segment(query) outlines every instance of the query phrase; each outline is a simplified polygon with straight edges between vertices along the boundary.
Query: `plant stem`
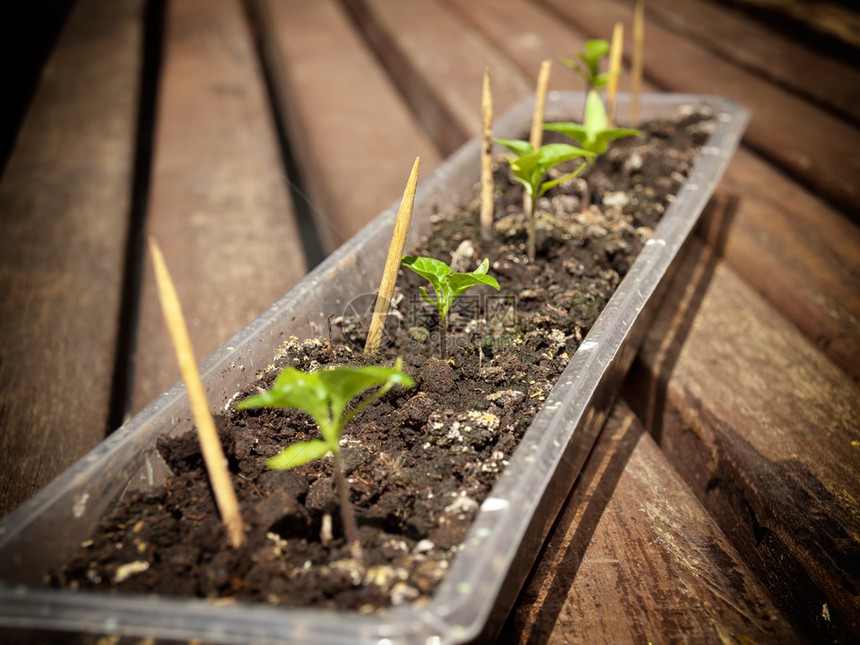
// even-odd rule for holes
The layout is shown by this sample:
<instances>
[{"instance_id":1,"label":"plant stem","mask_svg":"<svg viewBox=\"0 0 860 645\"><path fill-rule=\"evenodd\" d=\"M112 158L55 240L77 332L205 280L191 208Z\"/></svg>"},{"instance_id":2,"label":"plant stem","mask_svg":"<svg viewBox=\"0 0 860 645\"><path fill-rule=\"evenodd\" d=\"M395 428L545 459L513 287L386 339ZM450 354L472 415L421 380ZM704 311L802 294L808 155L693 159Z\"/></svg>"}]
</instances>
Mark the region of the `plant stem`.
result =
<instances>
[{"instance_id":1,"label":"plant stem","mask_svg":"<svg viewBox=\"0 0 860 645\"><path fill-rule=\"evenodd\" d=\"M363 555L358 534L357 523L349 497L342 459L339 450L334 452L334 467L344 529L345 536L350 548L353 559L363 565Z\"/></svg>"},{"instance_id":2,"label":"plant stem","mask_svg":"<svg viewBox=\"0 0 860 645\"><path fill-rule=\"evenodd\" d=\"M528 258L530 262L534 262L536 253L535 232L535 203L531 196L527 194L528 204L529 208L528 227L527 250Z\"/></svg>"},{"instance_id":3,"label":"plant stem","mask_svg":"<svg viewBox=\"0 0 860 645\"><path fill-rule=\"evenodd\" d=\"M447 315L445 316L440 316L440 354L442 362L448 360L447 328Z\"/></svg>"}]
</instances>

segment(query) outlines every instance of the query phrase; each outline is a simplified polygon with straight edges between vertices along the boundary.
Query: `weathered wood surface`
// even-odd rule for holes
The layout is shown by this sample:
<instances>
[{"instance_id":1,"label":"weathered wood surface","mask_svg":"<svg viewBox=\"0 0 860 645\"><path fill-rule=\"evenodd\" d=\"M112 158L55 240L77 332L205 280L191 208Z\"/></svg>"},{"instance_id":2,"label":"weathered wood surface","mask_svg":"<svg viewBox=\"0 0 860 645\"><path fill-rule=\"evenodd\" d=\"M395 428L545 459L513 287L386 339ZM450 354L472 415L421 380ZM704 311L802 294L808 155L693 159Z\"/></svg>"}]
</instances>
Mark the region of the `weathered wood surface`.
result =
<instances>
[{"instance_id":1,"label":"weathered wood surface","mask_svg":"<svg viewBox=\"0 0 860 645\"><path fill-rule=\"evenodd\" d=\"M627 396L637 414L645 420L669 459L790 617L817 642L837 636L860 636L860 459L860 389L777 312L702 245L696 245L680 270L640 353Z\"/></svg>"},{"instance_id":2,"label":"weathered wood surface","mask_svg":"<svg viewBox=\"0 0 860 645\"><path fill-rule=\"evenodd\" d=\"M123 282L124 255L132 197L144 3L135 0L119 3L81 0L73 9L45 68L0 185L0 455L0 517L12 509L104 438L108 424Z\"/></svg>"},{"instance_id":3,"label":"weathered wood surface","mask_svg":"<svg viewBox=\"0 0 860 645\"><path fill-rule=\"evenodd\" d=\"M450 154L469 138L481 132L480 97L484 69L489 69L492 86L494 113L502 114L519 100L535 90L533 85L525 81L514 65L471 29L465 28L455 12L437 2L406 3L399 0L345 0L353 14L425 128L444 154ZM450 33L453 37L439 37Z\"/></svg>"},{"instance_id":4,"label":"weathered wood surface","mask_svg":"<svg viewBox=\"0 0 860 645\"><path fill-rule=\"evenodd\" d=\"M793 177L856 214L860 213L860 191L856 179L860 171L860 131L787 91L713 54L695 43L675 34L646 17L647 53L644 59L645 75L669 91L718 94L734 98L752 110L752 118L745 137L747 143L791 173ZM629 33L632 29L632 7L610 0L583 0L573 3L562 0L540 0L593 37L608 37L616 21L628 25L625 34L625 52L630 52Z\"/></svg>"},{"instance_id":5,"label":"weathered wood surface","mask_svg":"<svg viewBox=\"0 0 860 645\"><path fill-rule=\"evenodd\" d=\"M648 0L647 10L652 17L663 25L687 39L701 43L720 55L798 94L812 99L842 113L850 119L860 120L860 71L846 62L836 60L749 19L742 14L728 10L718 4L704 0Z\"/></svg>"},{"instance_id":6,"label":"weathered wood surface","mask_svg":"<svg viewBox=\"0 0 860 645\"><path fill-rule=\"evenodd\" d=\"M817 2L808 2L801 0L731 0L734 4L756 9L754 13L766 21L789 19L813 32L826 36L829 43L834 38L854 47L860 47L860 15L847 4L843 5L837 0L821 0Z\"/></svg>"},{"instance_id":7,"label":"weathered wood surface","mask_svg":"<svg viewBox=\"0 0 860 645\"><path fill-rule=\"evenodd\" d=\"M742 277L787 317L832 360L856 380L860 379L860 229L836 211L755 155L741 148L734 156L715 196L729 208L720 209L725 217L708 220L700 231Z\"/></svg>"},{"instance_id":8,"label":"weathered wood surface","mask_svg":"<svg viewBox=\"0 0 860 645\"><path fill-rule=\"evenodd\" d=\"M320 0L310 3L300 0L262 0L257 3L262 34L282 112L288 118L290 139L300 162L310 204L326 252L331 252L357 232L369 221L401 196L415 158L421 157L421 175L427 177L440 161L439 154L366 44L355 30L343 8L335 0Z\"/></svg>"},{"instance_id":9,"label":"weathered wood surface","mask_svg":"<svg viewBox=\"0 0 860 645\"><path fill-rule=\"evenodd\" d=\"M167 4L164 60L159 91L158 114L146 233L158 239L182 301L195 354L201 361L259 314L305 274L306 266L259 62L239 0L184 0ZM138 410L179 379L179 372L157 298L148 250L144 263L135 364L133 411Z\"/></svg>"},{"instance_id":10,"label":"weathered wood surface","mask_svg":"<svg viewBox=\"0 0 860 645\"><path fill-rule=\"evenodd\" d=\"M554 527L499 641L506 643L661 643L665 642L790 643L801 640L719 528L677 474L630 409L621 402L614 409Z\"/></svg>"}]
</instances>

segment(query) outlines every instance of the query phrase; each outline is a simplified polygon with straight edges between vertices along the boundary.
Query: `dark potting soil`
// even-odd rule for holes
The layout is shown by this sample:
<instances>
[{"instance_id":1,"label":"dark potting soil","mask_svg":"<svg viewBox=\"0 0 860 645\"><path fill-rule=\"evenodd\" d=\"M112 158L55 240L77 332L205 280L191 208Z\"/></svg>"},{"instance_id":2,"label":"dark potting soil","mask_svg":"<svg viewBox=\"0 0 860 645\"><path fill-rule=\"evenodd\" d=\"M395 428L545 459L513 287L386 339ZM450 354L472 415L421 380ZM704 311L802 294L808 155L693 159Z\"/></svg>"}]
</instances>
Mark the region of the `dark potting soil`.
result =
<instances>
[{"instance_id":1,"label":"dark potting soil","mask_svg":"<svg viewBox=\"0 0 860 645\"><path fill-rule=\"evenodd\" d=\"M344 314L335 323L339 337L330 349L327 339L289 340L255 383L236 396L236 401L267 387L284 365L309 371L333 364L392 363L395 356L404 356L404 369L416 380L414 389L395 388L355 418L344 434L342 453L364 553L363 565L353 560L343 538L330 457L287 471L268 470L263 461L293 442L319 437L309 416L297 410L231 410L217 421L246 524L247 544L235 550L229 546L213 499L195 434L158 441L158 450L174 474L163 487L147 493L127 494L67 567L47 574L53 585L73 588L258 601L280 605L346 608L369 612L406 602L425 603L445 573L473 519L545 398L692 168L699 149L715 127L707 110L687 107L676 120L647 123L642 137L618 140L586 174L587 183L575 178L550 191L537 205L537 262L527 262L521 185L510 179L506 162L497 163L495 240L482 243L477 224L478 201L459 212L437 216L433 232L414 253L452 261L455 270L470 271L486 256L502 288L462 296L450 314L449 361L440 361L436 311L416 297L424 280L402 268L386 338L390 344L370 359L361 353L367 321Z\"/></svg>"}]
</instances>

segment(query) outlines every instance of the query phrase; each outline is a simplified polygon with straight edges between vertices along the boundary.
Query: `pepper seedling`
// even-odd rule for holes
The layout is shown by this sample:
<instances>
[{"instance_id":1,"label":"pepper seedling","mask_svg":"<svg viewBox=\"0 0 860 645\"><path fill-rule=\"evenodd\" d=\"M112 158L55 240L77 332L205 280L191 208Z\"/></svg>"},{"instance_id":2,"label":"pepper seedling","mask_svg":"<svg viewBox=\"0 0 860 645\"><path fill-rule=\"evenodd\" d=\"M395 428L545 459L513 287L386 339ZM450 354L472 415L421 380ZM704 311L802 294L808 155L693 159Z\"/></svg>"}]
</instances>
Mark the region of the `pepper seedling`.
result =
<instances>
[{"instance_id":1,"label":"pepper seedling","mask_svg":"<svg viewBox=\"0 0 860 645\"><path fill-rule=\"evenodd\" d=\"M433 258L405 256L401 259L403 265L429 281L434 290L436 299L432 299L424 287L420 287L420 293L422 300L436 307L440 320L440 353L442 361L447 360L447 321L450 308L454 301L471 287L482 284L488 285L499 291L500 287L495 277L487 275L490 260L485 259L475 271L468 273L453 273L450 267L442 261Z\"/></svg>"},{"instance_id":2,"label":"pepper seedling","mask_svg":"<svg viewBox=\"0 0 860 645\"><path fill-rule=\"evenodd\" d=\"M323 438L294 443L266 461L268 467L282 470L295 468L329 453L333 454L335 475L346 537L354 559L362 563L361 548L354 514L349 499L339 442L345 428L356 415L397 385L409 388L414 385L413 380L401 370L402 359L398 358L395 367L369 366L342 366L322 369L308 373L288 366L277 376L270 390L243 400L236 405L237 410L252 408L294 408L304 411L314 419ZM348 409L349 402L374 386L379 388Z\"/></svg>"},{"instance_id":3,"label":"pepper seedling","mask_svg":"<svg viewBox=\"0 0 860 645\"><path fill-rule=\"evenodd\" d=\"M563 57L560 60L564 65L577 72L584 80L588 89L598 89L605 86L609 78L609 72L599 73L598 68L600 59L610 52L610 44L604 39L594 39L586 42L585 51L577 54L581 62Z\"/></svg>"},{"instance_id":4,"label":"pepper seedling","mask_svg":"<svg viewBox=\"0 0 860 645\"><path fill-rule=\"evenodd\" d=\"M507 159L516 180L522 183L531 199L528 217L528 230L527 251L529 260L533 261L535 257L535 208L537 200L551 188L578 175L595 156L594 152L563 143L552 143L543 145L536 151L529 141L496 139L494 140L511 150L517 157ZM554 180L542 181L549 169L560 163L578 157L584 157L587 161L582 163L575 171Z\"/></svg>"},{"instance_id":5,"label":"pepper seedling","mask_svg":"<svg viewBox=\"0 0 860 645\"><path fill-rule=\"evenodd\" d=\"M572 138L585 150L596 156L604 153L610 142L621 137L641 135L639 130L624 128L609 128L607 115L601 98L595 90L590 90L587 95L585 114L583 123L569 122L544 123L544 129L562 133Z\"/></svg>"}]
</instances>

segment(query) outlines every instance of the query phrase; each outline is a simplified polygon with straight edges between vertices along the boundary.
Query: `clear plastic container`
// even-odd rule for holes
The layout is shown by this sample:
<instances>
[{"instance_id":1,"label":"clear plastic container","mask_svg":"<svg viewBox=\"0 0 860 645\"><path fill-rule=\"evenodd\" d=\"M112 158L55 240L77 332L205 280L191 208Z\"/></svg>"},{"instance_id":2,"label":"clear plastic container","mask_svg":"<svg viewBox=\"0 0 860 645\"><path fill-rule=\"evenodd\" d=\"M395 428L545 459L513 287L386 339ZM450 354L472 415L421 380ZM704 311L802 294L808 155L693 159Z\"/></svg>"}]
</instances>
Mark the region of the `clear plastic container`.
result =
<instances>
[{"instance_id":1,"label":"clear plastic container","mask_svg":"<svg viewBox=\"0 0 860 645\"><path fill-rule=\"evenodd\" d=\"M197 640L209 643L288 643L327 644L460 643L493 634L507 615L543 541L590 450L639 345L676 256L690 234L740 140L749 115L732 101L710 96L662 94L642 96L641 119L673 115L682 104L710 105L718 124L693 172L557 383L489 497L484 502L462 548L430 603L422 608L397 607L381 615L285 608L239 603L217 605L205 600L157 596L130 596L48 589L40 585L44 570L67 561L126 490L158 485L167 470L155 449L157 436L182 434L193 427L183 385L176 384L50 484L0 522L0 630L3 642L68 641L71 634L123 635L169 641ZM396 212L395 203L202 364L202 376L213 411L221 411L229 399L269 363L278 345L290 336L324 335L328 313L342 310L355 294L372 293L380 276ZM419 185L409 243L415 242L428 228L431 213L468 200L478 179L480 142L472 139ZM496 137L520 137L530 125L533 100L525 99L494 126ZM549 93L546 120L565 120L582 113L582 93ZM628 97L619 100L619 121L624 122Z\"/></svg>"}]
</instances>

